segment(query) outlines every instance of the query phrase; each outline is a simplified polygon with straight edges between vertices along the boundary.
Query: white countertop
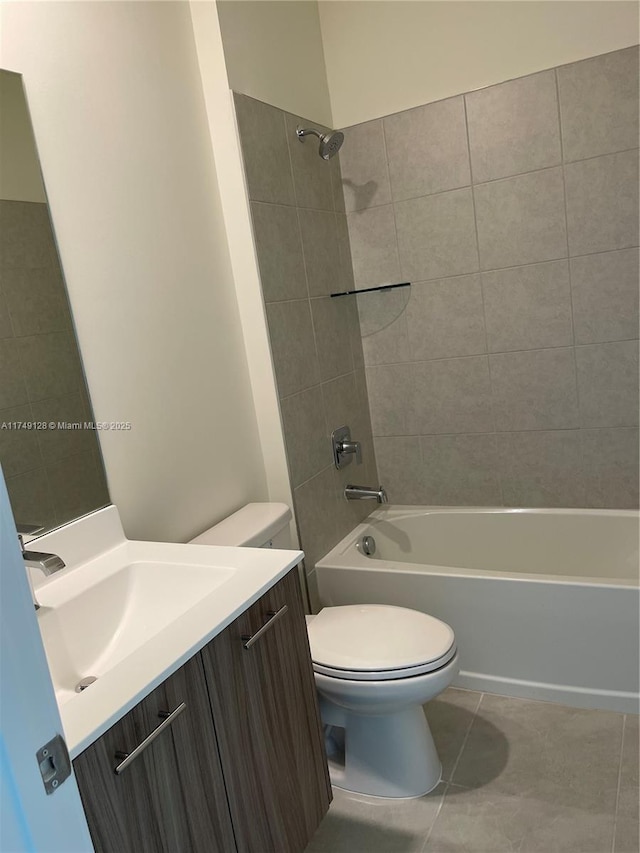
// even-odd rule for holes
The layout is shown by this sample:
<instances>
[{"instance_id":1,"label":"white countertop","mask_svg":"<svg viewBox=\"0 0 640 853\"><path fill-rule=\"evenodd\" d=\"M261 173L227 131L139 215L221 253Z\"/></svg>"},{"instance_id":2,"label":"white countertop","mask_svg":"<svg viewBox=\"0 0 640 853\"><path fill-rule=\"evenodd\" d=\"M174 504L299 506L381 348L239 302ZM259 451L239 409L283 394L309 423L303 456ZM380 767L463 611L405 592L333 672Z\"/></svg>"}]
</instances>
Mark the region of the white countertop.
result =
<instances>
[{"instance_id":1,"label":"white countertop","mask_svg":"<svg viewBox=\"0 0 640 853\"><path fill-rule=\"evenodd\" d=\"M200 575L209 568L220 576L216 588L189 604L180 615L129 653L120 653L118 661L104 672L78 672L77 676L96 675L98 679L81 693L59 690L58 677L53 678L68 749L73 759L258 599L303 558L301 551L131 541L126 539L115 507L108 507L36 539L28 548L57 554L66 562L66 568L46 579L38 570L32 570L35 592L41 607L38 614L48 656L44 619L55 618L55 608L74 591L93 584L97 578L110 578L121 566L143 565L148 572L156 564L165 576L174 566L177 573L183 567ZM91 619L91 614L84 613L83 618Z\"/></svg>"}]
</instances>

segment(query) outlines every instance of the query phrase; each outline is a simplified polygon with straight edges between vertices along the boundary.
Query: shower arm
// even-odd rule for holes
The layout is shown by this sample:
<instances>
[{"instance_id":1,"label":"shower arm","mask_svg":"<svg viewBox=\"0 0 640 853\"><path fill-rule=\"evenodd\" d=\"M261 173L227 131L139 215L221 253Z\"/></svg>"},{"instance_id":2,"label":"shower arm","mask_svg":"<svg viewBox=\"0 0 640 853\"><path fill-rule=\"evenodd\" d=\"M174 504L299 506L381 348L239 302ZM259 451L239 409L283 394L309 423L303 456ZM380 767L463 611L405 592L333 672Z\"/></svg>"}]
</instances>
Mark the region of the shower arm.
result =
<instances>
[{"instance_id":1,"label":"shower arm","mask_svg":"<svg viewBox=\"0 0 640 853\"><path fill-rule=\"evenodd\" d=\"M310 135L314 135L318 138L322 140L324 135L317 130L312 128L301 128L299 126L296 130L297 137L302 141L305 136Z\"/></svg>"}]
</instances>

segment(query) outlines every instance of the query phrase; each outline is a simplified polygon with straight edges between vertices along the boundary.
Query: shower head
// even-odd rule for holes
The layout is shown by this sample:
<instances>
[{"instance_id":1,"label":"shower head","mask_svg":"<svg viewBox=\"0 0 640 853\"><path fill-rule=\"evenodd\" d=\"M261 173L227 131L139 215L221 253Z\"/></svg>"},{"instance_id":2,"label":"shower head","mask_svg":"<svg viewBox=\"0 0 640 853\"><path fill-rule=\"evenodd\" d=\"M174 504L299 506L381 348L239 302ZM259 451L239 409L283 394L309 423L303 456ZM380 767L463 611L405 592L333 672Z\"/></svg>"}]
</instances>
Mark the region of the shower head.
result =
<instances>
[{"instance_id":1,"label":"shower head","mask_svg":"<svg viewBox=\"0 0 640 853\"><path fill-rule=\"evenodd\" d=\"M324 160L328 160L336 154L342 146L344 139L344 134L338 131L330 131L324 133L312 128L304 128L298 127L296 133L300 141L304 143L304 137L308 135L315 135L320 139L319 154Z\"/></svg>"}]
</instances>

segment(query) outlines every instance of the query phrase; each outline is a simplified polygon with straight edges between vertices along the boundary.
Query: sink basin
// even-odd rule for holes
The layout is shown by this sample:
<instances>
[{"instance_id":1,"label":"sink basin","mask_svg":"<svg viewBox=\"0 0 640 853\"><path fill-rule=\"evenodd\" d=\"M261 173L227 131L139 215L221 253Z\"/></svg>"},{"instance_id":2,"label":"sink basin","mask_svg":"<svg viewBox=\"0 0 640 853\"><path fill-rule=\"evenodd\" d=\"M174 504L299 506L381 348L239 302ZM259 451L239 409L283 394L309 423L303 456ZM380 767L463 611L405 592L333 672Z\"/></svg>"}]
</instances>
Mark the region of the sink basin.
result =
<instances>
[{"instance_id":1,"label":"sink basin","mask_svg":"<svg viewBox=\"0 0 640 853\"><path fill-rule=\"evenodd\" d=\"M77 694L76 687L83 678L92 677L98 679L217 588L233 577L234 569L193 565L183 565L140 561L125 565L107 573L92 571L85 577L60 578L60 582L40 589L38 619L58 703L62 705Z\"/></svg>"},{"instance_id":2,"label":"sink basin","mask_svg":"<svg viewBox=\"0 0 640 853\"><path fill-rule=\"evenodd\" d=\"M74 758L210 641L302 559L300 551L138 541L126 539L116 506L109 506L35 539L32 549L58 555L66 567L46 578L38 569L29 569L38 604L37 616L70 756ZM75 691L81 681L90 682L80 693Z\"/></svg>"}]
</instances>

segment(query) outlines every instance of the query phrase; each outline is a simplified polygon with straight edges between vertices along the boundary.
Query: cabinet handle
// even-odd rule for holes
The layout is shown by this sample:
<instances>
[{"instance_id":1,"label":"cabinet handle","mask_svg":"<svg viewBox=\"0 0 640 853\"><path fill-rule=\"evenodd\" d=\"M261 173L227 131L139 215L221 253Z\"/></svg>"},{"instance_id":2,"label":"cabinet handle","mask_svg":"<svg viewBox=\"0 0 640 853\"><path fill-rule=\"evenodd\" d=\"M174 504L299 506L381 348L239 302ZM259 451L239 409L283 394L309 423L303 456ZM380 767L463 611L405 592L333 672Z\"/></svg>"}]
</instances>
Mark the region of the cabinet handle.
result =
<instances>
[{"instance_id":1,"label":"cabinet handle","mask_svg":"<svg viewBox=\"0 0 640 853\"><path fill-rule=\"evenodd\" d=\"M278 611L269 611L267 614L269 618L261 628L254 635L242 635L243 646L246 650L252 647L261 637L265 633L272 627L274 623L280 619L288 610L288 607L285 603Z\"/></svg>"},{"instance_id":2,"label":"cabinet handle","mask_svg":"<svg viewBox=\"0 0 640 853\"><path fill-rule=\"evenodd\" d=\"M113 769L118 776L164 731L169 727L186 708L186 703L182 702L173 712L160 712L159 717L164 718L162 723L153 731L130 753L122 752L115 752L115 759L124 759Z\"/></svg>"}]
</instances>

